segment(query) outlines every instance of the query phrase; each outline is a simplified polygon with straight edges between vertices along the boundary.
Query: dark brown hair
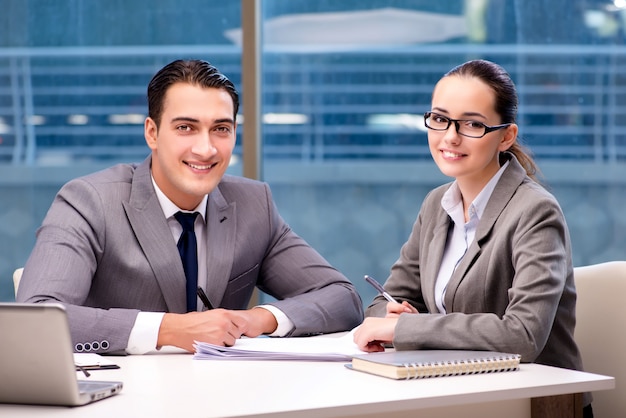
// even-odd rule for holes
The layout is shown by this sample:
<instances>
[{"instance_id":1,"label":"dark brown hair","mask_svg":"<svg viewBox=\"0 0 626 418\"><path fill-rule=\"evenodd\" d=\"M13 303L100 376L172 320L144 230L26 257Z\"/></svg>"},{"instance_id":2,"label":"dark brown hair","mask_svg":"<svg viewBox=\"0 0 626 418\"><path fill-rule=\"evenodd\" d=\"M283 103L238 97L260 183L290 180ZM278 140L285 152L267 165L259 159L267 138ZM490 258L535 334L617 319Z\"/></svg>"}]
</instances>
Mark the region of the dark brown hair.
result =
<instances>
[{"instance_id":1,"label":"dark brown hair","mask_svg":"<svg viewBox=\"0 0 626 418\"><path fill-rule=\"evenodd\" d=\"M148 110L149 117L155 121L158 128L163 111L163 103L167 91L173 84L181 82L206 88L215 88L224 90L232 97L234 110L233 120L236 120L236 116L239 108L239 96L233 83L214 66L205 61L199 60L177 60L168 64L154 75L147 88Z\"/></svg>"},{"instance_id":2,"label":"dark brown hair","mask_svg":"<svg viewBox=\"0 0 626 418\"><path fill-rule=\"evenodd\" d=\"M479 79L491 88L494 93L495 99L495 111L500 115L501 119L500 123L516 123L518 107L518 98L515 86L508 73L499 65L486 60L471 60L454 68L443 76L475 77ZM507 151L511 152L525 169L529 177L537 181L536 175L538 172L538 168L532 158L528 149L521 144L517 138L513 144Z\"/></svg>"}]
</instances>

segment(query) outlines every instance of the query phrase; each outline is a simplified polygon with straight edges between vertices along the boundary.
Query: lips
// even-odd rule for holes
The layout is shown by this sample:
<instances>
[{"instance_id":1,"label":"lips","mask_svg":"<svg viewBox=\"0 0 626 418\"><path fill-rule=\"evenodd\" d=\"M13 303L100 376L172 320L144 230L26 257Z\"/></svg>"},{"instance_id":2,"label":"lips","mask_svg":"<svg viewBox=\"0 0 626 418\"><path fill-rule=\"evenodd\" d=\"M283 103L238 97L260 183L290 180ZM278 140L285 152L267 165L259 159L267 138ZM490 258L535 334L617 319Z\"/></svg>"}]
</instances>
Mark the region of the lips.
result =
<instances>
[{"instance_id":1,"label":"lips","mask_svg":"<svg viewBox=\"0 0 626 418\"><path fill-rule=\"evenodd\" d=\"M449 151L442 150L442 155L446 158L459 158L465 156L465 154L457 153L456 153Z\"/></svg>"},{"instance_id":2,"label":"lips","mask_svg":"<svg viewBox=\"0 0 626 418\"><path fill-rule=\"evenodd\" d=\"M184 162L185 164L194 169L201 170L207 170L212 168L218 164L216 163L206 165L202 165L194 164L188 162Z\"/></svg>"}]
</instances>

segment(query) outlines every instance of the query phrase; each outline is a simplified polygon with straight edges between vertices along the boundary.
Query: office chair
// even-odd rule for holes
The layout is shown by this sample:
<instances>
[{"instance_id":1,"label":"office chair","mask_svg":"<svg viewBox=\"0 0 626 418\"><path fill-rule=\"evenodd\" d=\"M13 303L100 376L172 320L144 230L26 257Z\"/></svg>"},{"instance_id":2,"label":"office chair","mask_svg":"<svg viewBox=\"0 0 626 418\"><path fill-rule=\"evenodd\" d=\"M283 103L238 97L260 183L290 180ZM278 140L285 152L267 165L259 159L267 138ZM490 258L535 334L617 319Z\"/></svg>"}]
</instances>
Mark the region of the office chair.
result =
<instances>
[{"instance_id":1,"label":"office chair","mask_svg":"<svg viewBox=\"0 0 626 418\"><path fill-rule=\"evenodd\" d=\"M20 282L23 271L23 267L15 270L13 274L13 278L15 297L17 294L19 283Z\"/></svg>"},{"instance_id":2,"label":"office chair","mask_svg":"<svg viewBox=\"0 0 626 418\"><path fill-rule=\"evenodd\" d=\"M578 267L574 268L574 276L577 292L577 298L575 339L581 352L585 371L615 377L616 381L616 390L594 392L592 405L595 417L610 418L623 418L626 412L626 306L624 298L626 297L626 261L613 261L598 264Z\"/></svg>"}]
</instances>

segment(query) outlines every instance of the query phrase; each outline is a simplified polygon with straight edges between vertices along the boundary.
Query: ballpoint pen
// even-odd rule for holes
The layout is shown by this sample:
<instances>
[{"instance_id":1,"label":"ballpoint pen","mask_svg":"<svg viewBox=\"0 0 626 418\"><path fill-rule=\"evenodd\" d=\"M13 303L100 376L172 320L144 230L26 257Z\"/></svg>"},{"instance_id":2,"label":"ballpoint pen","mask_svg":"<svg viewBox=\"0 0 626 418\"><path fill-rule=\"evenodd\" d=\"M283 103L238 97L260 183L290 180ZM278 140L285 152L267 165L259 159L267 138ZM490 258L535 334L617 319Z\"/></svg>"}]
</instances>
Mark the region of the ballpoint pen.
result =
<instances>
[{"instance_id":1,"label":"ballpoint pen","mask_svg":"<svg viewBox=\"0 0 626 418\"><path fill-rule=\"evenodd\" d=\"M383 297L390 302L397 303L399 303L388 293L384 290L383 286L374 279L371 277L365 274L364 278L367 282L373 286Z\"/></svg>"},{"instance_id":2,"label":"ballpoint pen","mask_svg":"<svg viewBox=\"0 0 626 418\"><path fill-rule=\"evenodd\" d=\"M197 294L198 296L201 300L207 310L209 310L213 309L213 307L209 300L207 296L201 287L197 287Z\"/></svg>"}]
</instances>

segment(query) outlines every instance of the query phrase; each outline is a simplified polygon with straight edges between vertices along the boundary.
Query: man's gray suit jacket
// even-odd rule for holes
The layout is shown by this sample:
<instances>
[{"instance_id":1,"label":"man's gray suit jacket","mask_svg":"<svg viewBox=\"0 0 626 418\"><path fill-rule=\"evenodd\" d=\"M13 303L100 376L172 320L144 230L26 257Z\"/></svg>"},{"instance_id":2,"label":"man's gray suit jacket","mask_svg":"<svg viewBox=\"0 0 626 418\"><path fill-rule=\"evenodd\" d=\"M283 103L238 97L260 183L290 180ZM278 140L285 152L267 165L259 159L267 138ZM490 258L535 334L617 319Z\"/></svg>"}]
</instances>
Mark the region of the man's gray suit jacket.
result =
<instances>
[{"instance_id":1,"label":"man's gray suit jacket","mask_svg":"<svg viewBox=\"0 0 626 418\"><path fill-rule=\"evenodd\" d=\"M149 158L139 165L124 164L68 182L57 194L38 232L35 246L26 264L17 297L20 302L60 301L66 305L74 344L107 341L108 349L95 351L124 351L138 311L182 313L186 311L185 276L176 245L156 195L151 179ZM292 336L348 330L359 324L363 316L361 299L352 284L302 239L294 233L279 215L267 184L239 177L226 176L209 195L207 211L207 295L216 308L246 309L255 286L278 300L271 303L285 313L295 325Z\"/></svg>"}]
</instances>

